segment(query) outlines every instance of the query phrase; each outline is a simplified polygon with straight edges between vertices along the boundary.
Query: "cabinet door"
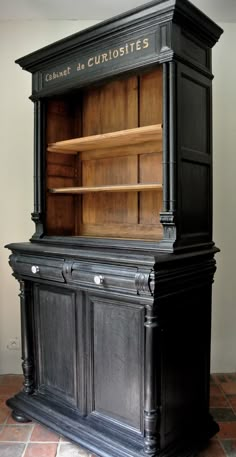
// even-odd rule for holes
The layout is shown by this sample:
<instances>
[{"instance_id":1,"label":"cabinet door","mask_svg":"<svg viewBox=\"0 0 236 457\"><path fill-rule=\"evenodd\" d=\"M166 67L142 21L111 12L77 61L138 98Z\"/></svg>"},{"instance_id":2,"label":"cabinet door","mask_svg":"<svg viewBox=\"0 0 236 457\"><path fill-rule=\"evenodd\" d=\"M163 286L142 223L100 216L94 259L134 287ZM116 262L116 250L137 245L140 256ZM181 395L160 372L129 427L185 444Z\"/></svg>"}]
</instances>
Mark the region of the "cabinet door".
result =
<instances>
[{"instance_id":1,"label":"cabinet door","mask_svg":"<svg viewBox=\"0 0 236 457\"><path fill-rule=\"evenodd\" d=\"M109 423L131 427L141 432L143 428L143 400L144 332L144 308L138 304L106 298L90 296L88 300L88 307L90 311L87 324L88 332L88 343L90 347L90 405L91 417L95 420L101 418Z\"/></svg>"},{"instance_id":2,"label":"cabinet door","mask_svg":"<svg viewBox=\"0 0 236 457\"><path fill-rule=\"evenodd\" d=\"M34 308L35 322L36 372L38 390L48 398L53 400L78 409L82 412L85 412L84 385L84 368L83 364L84 356L83 333L84 329L83 320L84 316L83 309L84 303L83 294L56 286L51 287L49 286L35 285L35 292Z\"/></svg>"}]
</instances>

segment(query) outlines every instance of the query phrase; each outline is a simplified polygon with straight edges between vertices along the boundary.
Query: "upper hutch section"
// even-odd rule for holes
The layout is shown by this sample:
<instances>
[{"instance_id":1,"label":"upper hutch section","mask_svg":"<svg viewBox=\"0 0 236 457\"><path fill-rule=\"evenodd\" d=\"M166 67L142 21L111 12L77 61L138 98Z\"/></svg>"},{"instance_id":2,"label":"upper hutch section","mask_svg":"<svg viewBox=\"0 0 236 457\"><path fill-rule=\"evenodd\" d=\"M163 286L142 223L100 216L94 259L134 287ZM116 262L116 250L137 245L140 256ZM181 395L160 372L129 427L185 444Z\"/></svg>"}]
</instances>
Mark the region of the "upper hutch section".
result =
<instances>
[{"instance_id":1,"label":"upper hutch section","mask_svg":"<svg viewBox=\"0 0 236 457\"><path fill-rule=\"evenodd\" d=\"M33 219L36 224L36 232L33 239L55 240L67 236L80 237L80 242L97 237L116 240L124 239L149 241L160 249L170 251L198 245L207 246L212 245L212 199L211 80L211 49L222 33L221 29L195 7L186 0L157 0L55 43L18 60L19 64L33 75L32 98L35 104L35 195Z\"/></svg>"},{"instance_id":2,"label":"upper hutch section","mask_svg":"<svg viewBox=\"0 0 236 457\"><path fill-rule=\"evenodd\" d=\"M46 156L46 235L92 236L99 237L160 240L163 232L159 216L162 206L162 72L160 68L154 71L121 79L74 93L72 97L50 98L46 104L46 141L48 146Z\"/></svg>"}]
</instances>

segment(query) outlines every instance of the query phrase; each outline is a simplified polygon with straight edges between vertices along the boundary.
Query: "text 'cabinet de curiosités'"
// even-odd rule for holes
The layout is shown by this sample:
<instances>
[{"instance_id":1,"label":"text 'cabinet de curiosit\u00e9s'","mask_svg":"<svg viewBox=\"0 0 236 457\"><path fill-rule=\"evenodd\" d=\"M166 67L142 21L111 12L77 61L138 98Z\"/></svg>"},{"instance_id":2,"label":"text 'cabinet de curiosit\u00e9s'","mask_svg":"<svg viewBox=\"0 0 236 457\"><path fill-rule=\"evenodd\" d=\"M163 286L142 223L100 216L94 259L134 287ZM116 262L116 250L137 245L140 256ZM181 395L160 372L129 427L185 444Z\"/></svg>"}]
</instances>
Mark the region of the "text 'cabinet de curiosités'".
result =
<instances>
[{"instance_id":1,"label":"text 'cabinet de curiosit\u00e9s'","mask_svg":"<svg viewBox=\"0 0 236 457\"><path fill-rule=\"evenodd\" d=\"M24 389L8 402L16 419L22 421L26 418L38 421L102 457L135 457L140 456L191 457L219 428L209 414L210 335L211 331L211 291L215 267L214 256L217 250L212 241L212 85L211 50L223 31L187 0L157 0L43 48L18 60L22 68L32 73L35 128L34 157L34 211L32 216L36 229L30 242L10 244L10 264L20 287Z\"/></svg>"}]
</instances>

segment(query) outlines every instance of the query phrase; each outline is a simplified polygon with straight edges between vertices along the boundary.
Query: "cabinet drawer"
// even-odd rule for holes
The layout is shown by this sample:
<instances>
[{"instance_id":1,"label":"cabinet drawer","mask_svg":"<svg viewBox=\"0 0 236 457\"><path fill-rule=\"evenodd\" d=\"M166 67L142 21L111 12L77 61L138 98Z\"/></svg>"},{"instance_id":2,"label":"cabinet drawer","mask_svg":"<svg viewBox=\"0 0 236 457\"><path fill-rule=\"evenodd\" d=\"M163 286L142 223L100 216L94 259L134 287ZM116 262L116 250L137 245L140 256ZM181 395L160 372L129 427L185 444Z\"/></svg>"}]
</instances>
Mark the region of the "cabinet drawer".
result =
<instances>
[{"instance_id":1,"label":"cabinet drawer","mask_svg":"<svg viewBox=\"0 0 236 457\"><path fill-rule=\"evenodd\" d=\"M92 289L117 292L132 295L137 295L138 292L142 291L151 294L150 288L150 284L152 280L150 270L147 270L143 276L145 282L144 286L140 288L136 278L140 276L137 267L125 267L84 262L65 262L64 269L64 276L68 284L76 284L87 289Z\"/></svg>"},{"instance_id":2,"label":"cabinet drawer","mask_svg":"<svg viewBox=\"0 0 236 457\"><path fill-rule=\"evenodd\" d=\"M39 278L47 280L51 280L59 282L64 282L64 278L62 273L63 267L64 259L47 258L26 256L19 256L12 254L10 258L9 262L15 274L25 276L29 276L32 278Z\"/></svg>"},{"instance_id":3,"label":"cabinet drawer","mask_svg":"<svg viewBox=\"0 0 236 457\"><path fill-rule=\"evenodd\" d=\"M137 293L135 286L135 275L138 269L134 268L131 268L124 271L120 268L95 264L75 262L71 265L70 280L68 280L78 284L82 286L84 285L90 288L94 289L125 291L129 293Z\"/></svg>"}]
</instances>

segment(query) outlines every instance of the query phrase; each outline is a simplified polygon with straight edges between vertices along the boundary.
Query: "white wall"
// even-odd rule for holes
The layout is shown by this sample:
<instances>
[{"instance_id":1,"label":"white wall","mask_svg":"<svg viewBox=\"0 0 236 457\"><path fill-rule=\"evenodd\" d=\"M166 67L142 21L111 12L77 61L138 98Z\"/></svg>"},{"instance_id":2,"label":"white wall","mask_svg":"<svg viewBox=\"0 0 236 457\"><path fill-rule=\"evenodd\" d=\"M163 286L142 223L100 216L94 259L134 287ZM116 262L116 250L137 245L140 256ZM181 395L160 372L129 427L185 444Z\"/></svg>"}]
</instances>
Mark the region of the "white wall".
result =
<instances>
[{"instance_id":1,"label":"white wall","mask_svg":"<svg viewBox=\"0 0 236 457\"><path fill-rule=\"evenodd\" d=\"M11 275L11 270L8 264L8 256L10 252L3 248L5 244L18 241L28 241L35 229L30 216L33 209L33 185L32 181L33 171L33 104L28 98L31 93L31 75L14 63L15 59L86 27L93 25L95 21L56 21L32 22L0 22L0 53L1 59L0 82L1 99L0 120L0 155L1 159L0 172L0 213L1 217L0 230L0 279L1 283L0 292L0 373L16 373L21 371L20 360L20 351L6 349L10 339L16 336L20 337L20 308L18 295L19 291L19 284Z\"/></svg>"},{"instance_id":2,"label":"white wall","mask_svg":"<svg viewBox=\"0 0 236 457\"><path fill-rule=\"evenodd\" d=\"M33 233L33 225L29 217L33 207L33 192L32 183L33 165L32 161L33 135L33 104L28 100L31 90L31 81L30 74L24 72L14 63L15 59L91 24L89 21L78 22L70 21L47 21L41 22L0 23L0 44L1 66L0 77L1 99L0 122L0 143L1 151L0 184L1 188L0 209L1 218L0 231L1 248L0 261L1 284L0 291L0 373L20 373L20 352L6 349L11 337L20 336L20 323L18 291L18 283L11 275L11 271L7 264L8 251L2 247L7 243L17 241L27 241ZM234 230L236 219L234 192L236 178L236 163L234 155L236 140L236 66L234 44L236 40L236 25L228 24L221 24L226 32L213 50L213 70L216 76L214 84L214 236L216 243L221 249L221 253L217 255L218 267L213 296L212 368L212 372L236 371L236 307L234 301L236 294L236 281L234 277Z\"/></svg>"},{"instance_id":3,"label":"white wall","mask_svg":"<svg viewBox=\"0 0 236 457\"><path fill-rule=\"evenodd\" d=\"M236 371L236 285L235 266L236 246L235 242L236 212L236 60L235 56L236 24L220 24L225 31L213 52L213 71L215 75L213 96L214 103L213 108L214 126L214 238L216 245L220 247L221 253L217 255L218 268L213 291L213 320L212 343L212 372Z\"/></svg>"}]
</instances>

